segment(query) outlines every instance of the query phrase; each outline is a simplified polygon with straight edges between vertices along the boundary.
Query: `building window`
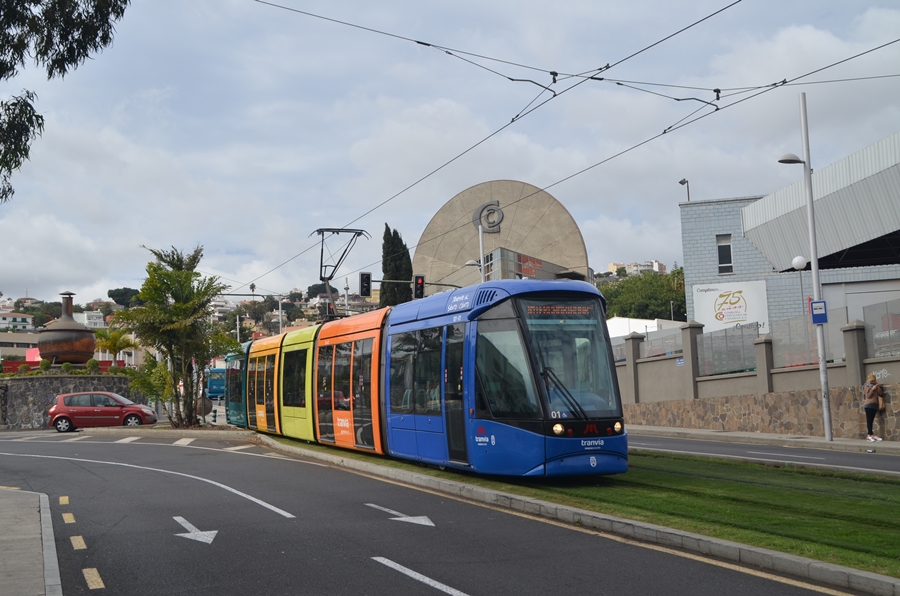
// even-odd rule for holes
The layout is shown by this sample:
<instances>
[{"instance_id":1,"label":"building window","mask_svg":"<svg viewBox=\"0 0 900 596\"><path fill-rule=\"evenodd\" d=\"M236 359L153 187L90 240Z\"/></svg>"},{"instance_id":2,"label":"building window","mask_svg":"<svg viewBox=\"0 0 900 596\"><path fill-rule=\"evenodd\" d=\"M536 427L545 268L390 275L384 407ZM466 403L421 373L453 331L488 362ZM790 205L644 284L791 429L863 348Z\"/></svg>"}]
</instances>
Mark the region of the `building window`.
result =
<instances>
[{"instance_id":1,"label":"building window","mask_svg":"<svg viewBox=\"0 0 900 596\"><path fill-rule=\"evenodd\" d=\"M734 272L733 267L732 253L731 234L716 235L718 259L718 270L719 274L730 274Z\"/></svg>"}]
</instances>

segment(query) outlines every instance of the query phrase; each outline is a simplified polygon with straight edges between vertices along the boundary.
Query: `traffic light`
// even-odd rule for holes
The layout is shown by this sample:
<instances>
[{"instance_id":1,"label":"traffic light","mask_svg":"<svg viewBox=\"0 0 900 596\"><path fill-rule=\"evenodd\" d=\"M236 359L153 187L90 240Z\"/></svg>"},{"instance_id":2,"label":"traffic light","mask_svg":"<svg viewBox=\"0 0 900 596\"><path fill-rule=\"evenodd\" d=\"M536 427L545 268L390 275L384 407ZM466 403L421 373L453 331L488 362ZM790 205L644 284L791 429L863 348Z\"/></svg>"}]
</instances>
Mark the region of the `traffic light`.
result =
<instances>
[{"instance_id":1,"label":"traffic light","mask_svg":"<svg viewBox=\"0 0 900 596\"><path fill-rule=\"evenodd\" d=\"M420 299L425 297L425 275L414 275L414 299Z\"/></svg>"},{"instance_id":2,"label":"traffic light","mask_svg":"<svg viewBox=\"0 0 900 596\"><path fill-rule=\"evenodd\" d=\"M371 297L371 272L361 272L359 275L359 293L361 297Z\"/></svg>"}]
</instances>

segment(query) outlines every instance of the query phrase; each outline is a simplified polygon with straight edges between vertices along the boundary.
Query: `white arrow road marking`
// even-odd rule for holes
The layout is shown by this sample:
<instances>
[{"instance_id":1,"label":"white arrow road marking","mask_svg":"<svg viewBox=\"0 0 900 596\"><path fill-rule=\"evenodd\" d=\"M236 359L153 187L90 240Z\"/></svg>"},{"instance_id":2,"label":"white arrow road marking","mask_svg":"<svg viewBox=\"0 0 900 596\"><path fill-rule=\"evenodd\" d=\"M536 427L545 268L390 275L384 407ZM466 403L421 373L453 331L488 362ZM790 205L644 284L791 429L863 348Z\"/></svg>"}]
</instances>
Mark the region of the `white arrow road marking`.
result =
<instances>
[{"instance_id":1,"label":"white arrow road marking","mask_svg":"<svg viewBox=\"0 0 900 596\"><path fill-rule=\"evenodd\" d=\"M213 540L217 533L217 531L201 531L183 518L184 517L176 516L172 518L189 531L186 533L175 534L178 536L210 544Z\"/></svg>"},{"instance_id":2,"label":"white arrow road marking","mask_svg":"<svg viewBox=\"0 0 900 596\"><path fill-rule=\"evenodd\" d=\"M295 516L289 513L252 496L218 482L201 477L184 473L162 469L142 466L124 463L57 456L52 456L29 454L21 454L0 452L0 455L14 457L26 457L92 463L124 467L151 471L184 477L204 482L223 489L257 504L287 518L294 518Z\"/></svg>"},{"instance_id":3,"label":"white arrow road marking","mask_svg":"<svg viewBox=\"0 0 900 596\"><path fill-rule=\"evenodd\" d=\"M395 516L392 520L399 521L434 527L434 523L426 516L416 516L418 517L407 516L403 514L384 507L379 506L375 504L367 503L366 505L371 507L388 513Z\"/></svg>"},{"instance_id":4,"label":"white arrow road marking","mask_svg":"<svg viewBox=\"0 0 900 596\"><path fill-rule=\"evenodd\" d=\"M440 591L453 596L468 596L460 591L425 576L383 557L373 557L374 560L399 572Z\"/></svg>"}]
</instances>

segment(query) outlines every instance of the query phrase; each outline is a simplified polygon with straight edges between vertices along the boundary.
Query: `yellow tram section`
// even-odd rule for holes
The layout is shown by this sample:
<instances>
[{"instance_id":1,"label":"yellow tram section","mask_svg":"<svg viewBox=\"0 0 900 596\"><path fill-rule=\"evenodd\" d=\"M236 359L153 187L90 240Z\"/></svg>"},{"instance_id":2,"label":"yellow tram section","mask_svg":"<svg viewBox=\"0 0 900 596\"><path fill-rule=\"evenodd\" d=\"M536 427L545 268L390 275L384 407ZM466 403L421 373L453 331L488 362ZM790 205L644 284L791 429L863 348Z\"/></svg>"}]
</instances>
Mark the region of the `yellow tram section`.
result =
<instances>
[{"instance_id":1,"label":"yellow tram section","mask_svg":"<svg viewBox=\"0 0 900 596\"><path fill-rule=\"evenodd\" d=\"M281 350L280 391L281 429L285 436L311 441L315 440L313 387L315 378L313 366L315 349L314 343L320 324L315 326L289 332L284 337Z\"/></svg>"},{"instance_id":2,"label":"yellow tram section","mask_svg":"<svg viewBox=\"0 0 900 596\"><path fill-rule=\"evenodd\" d=\"M381 417L379 396L383 325L390 309L386 308L322 324L316 343L315 362L310 374L315 377L316 428L318 440L345 448L368 451L382 454L386 451L381 439Z\"/></svg>"},{"instance_id":3,"label":"yellow tram section","mask_svg":"<svg viewBox=\"0 0 900 596\"><path fill-rule=\"evenodd\" d=\"M285 334L263 338L252 342L248 358L247 387L248 426L252 429L270 433L281 433L278 408L279 399L278 374L280 367L280 347Z\"/></svg>"}]
</instances>

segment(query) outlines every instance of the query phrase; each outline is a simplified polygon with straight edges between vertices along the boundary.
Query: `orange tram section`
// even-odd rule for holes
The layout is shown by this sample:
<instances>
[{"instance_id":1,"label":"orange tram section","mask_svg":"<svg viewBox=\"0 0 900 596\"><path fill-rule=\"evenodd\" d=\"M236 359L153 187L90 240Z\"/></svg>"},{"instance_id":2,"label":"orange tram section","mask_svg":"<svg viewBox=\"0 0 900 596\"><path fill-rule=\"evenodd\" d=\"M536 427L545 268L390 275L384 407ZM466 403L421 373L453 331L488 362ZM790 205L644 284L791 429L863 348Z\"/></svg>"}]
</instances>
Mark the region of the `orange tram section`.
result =
<instances>
[{"instance_id":1,"label":"orange tram section","mask_svg":"<svg viewBox=\"0 0 900 596\"><path fill-rule=\"evenodd\" d=\"M380 349L383 324L389 309L380 310L260 339L244 345L244 354L230 355L226 362L227 405L229 422L262 432L381 454L385 453L378 414L379 392ZM246 362L246 378L240 368Z\"/></svg>"}]
</instances>

